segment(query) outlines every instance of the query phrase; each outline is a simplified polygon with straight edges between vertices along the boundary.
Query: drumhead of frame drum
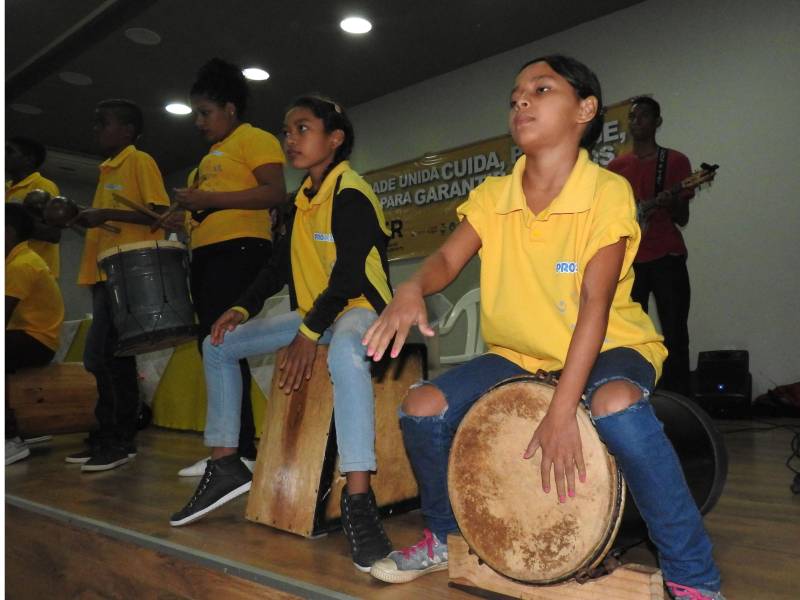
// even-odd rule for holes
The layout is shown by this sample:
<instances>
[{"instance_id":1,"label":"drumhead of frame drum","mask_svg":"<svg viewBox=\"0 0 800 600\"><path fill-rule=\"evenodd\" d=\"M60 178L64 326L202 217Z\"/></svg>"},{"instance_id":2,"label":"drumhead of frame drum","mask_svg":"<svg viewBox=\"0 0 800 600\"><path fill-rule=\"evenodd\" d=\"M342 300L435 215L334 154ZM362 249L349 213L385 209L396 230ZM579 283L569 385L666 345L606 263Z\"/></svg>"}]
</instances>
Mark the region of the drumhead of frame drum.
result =
<instances>
[{"instance_id":1,"label":"drumhead of frame drum","mask_svg":"<svg viewBox=\"0 0 800 600\"><path fill-rule=\"evenodd\" d=\"M503 382L485 394L467 413L454 438L449 462L448 481L451 503L462 534L472 550L494 570L510 578L536 584L553 583L571 578L584 569L596 567L610 547L620 522L624 497L624 484L614 461L599 438L585 409L578 409L578 421L587 476L586 483L576 482L576 496L561 504L553 484L549 494L543 493L540 474L541 450L528 460L523 459L523 454L536 428L544 417L553 394L554 387L531 376Z\"/></svg>"},{"instance_id":2,"label":"drumhead of frame drum","mask_svg":"<svg viewBox=\"0 0 800 600\"><path fill-rule=\"evenodd\" d=\"M147 240L145 241L136 242L114 246L104 251L97 256L97 262L100 263L105 259L116 254L121 253L140 250L154 249L175 250L186 250L186 246L180 242L169 240Z\"/></svg>"}]
</instances>

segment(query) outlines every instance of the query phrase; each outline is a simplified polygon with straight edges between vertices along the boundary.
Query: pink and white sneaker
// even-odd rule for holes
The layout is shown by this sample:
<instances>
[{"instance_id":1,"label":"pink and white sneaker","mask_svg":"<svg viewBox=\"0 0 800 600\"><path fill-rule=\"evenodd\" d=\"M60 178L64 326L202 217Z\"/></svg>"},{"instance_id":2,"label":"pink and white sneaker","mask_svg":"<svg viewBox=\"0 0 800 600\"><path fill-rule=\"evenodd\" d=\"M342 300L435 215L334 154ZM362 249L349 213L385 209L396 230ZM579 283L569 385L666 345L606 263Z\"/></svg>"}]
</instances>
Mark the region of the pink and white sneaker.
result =
<instances>
[{"instance_id":1,"label":"pink and white sneaker","mask_svg":"<svg viewBox=\"0 0 800 600\"><path fill-rule=\"evenodd\" d=\"M411 581L425 574L446 569L448 565L448 557L447 544L442 542L430 530L425 529L423 539L415 545L396 551L391 552L387 557L377 561L372 566L370 572L372 576L382 581L390 583L403 583Z\"/></svg>"},{"instance_id":2,"label":"pink and white sneaker","mask_svg":"<svg viewBox=\"0 0 800 600\"><path fill-rule=\"evenodd\" d=\"M676 600L726 600L720 591L715 592L707 590L694 588L671 582L665 582L668 589L670 596Z\"/></svg>"}]
</instances>

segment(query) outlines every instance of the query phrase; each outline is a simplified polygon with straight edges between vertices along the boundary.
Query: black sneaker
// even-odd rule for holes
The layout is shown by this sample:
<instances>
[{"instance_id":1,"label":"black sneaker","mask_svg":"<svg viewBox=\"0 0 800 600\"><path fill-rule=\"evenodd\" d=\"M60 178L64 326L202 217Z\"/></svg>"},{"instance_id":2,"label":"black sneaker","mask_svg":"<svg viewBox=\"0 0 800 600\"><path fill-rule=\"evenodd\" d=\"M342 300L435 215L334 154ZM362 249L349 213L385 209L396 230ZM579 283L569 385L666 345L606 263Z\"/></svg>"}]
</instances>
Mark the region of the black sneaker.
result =
<instances>
[{"instance_id":1,"label":"black sneaker","mask_svg":"<svg viewBox=\"0 0 800 600\"><path fill-rule=\"evenodd\" d=\"M118 446L108 445L102 445L92 452L91 458L81 466L81 471L101 471L110 470L122 465L128 463L131 459L126 449Z\"/></svg>"},{"instance_id":2,"label":"black sneaker","mask_svg":"<svg viewBox=\"0 0 800 600\"><path fill-rule=\"evenodd\" d=\"M88 438L85 440L89 444L89 448L65 457L65 462L72 464L86 464L93 456L93 455L99 452L103 445L98 442L92 441ZM135 458L137 454L137 449L135 444L129 443L123 446L129 458Z\"/></svg>"},{"instance_id":3,"label":"black sneaker","mask_svg":"<svg viewBox=\"0 0 800 600\"><path fill-rule=\"evenodd\" d=\"M137 448L134 442L123 442L122 447L127 453L129 458L135 458L137 455Z\"/></svg>"},{"instance_id":4,"label":"black sneaker","mask_svg":"<svg viewBox=\"0 0 800 600\"><path fill-rule=\"evenodd\" d=\"M87 449L70 455L65 457L65 462L72 464L84 464L90 460L93 454L97 451L91 447Z\"/></svg>"},{"instance_id":5,"label":"black sneaker","mask_svg":"<svg viewBox=\"0 0 800 600\"><path fill-rule=\"evenodd\" d=\"M348 495L346 486L342 491L341 502L341 519L343 528L349 542L354 565L362 572L369 572L375 562L387 556L392 550L392 545L385 532L381 523L375 498L371 488L368 493Z\"/></svg>"},{"instance_id":6,"label":"black sneaker","mask_svg":"<svg viewBox=\"0 0 800 600\"><path fill-rule=\"evenodd\" d=\"M238 453L215 460L208 460L204 474L193 496L182 510L172 515L169 523L173 526L181 526L196 521L208 513L250 490L252 479L252 472L241 462Z\"/></svg>"}]
</instances>

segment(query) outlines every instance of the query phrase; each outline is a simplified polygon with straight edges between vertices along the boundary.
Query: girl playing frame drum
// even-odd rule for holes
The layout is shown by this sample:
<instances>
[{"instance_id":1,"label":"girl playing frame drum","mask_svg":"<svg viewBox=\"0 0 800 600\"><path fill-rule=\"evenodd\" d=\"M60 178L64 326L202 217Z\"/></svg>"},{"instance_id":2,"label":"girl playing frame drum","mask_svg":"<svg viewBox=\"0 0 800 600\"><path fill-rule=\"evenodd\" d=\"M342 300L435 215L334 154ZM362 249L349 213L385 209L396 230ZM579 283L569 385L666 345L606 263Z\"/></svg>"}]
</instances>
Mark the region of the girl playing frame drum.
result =
<instances>
[{"instance_id":1,"label":"girl playing frame drum","mask_svg":"<svg viewBox=\"0 0 800 600\"><path fill-rule=\"evenodd\" d=\"M583 394L598 432L620 467L657 548L663 574L671 593L680 598L721 599L719 573L711 555L711 545L675 454L648 400L667 352L648 317L630 297L633 280L632 262L640 240L632 192L626 181L590 162L588 152L602 129L602 96L598 79L585 65L564 56L547 56L525 64L516 77L510 95L509 126L513 139L524 153L509 176L487 178L458 210L462 223L410 280L398 287L395 298L363 338L369 355L378 361L394 338L391 354L396 356L411 326L417 324L424 335L434 335L428 324L423 297L446 287L475 253L481 256L481 322L488 353L410 390L401 409L401 429L420 488L423 515L430 530L418 545L393 553L373 565L372 574L383 581L402 582L447 566L446 535L458 529L448 496L447 465L453 436L467 410L493 385L510 377L543 371L561 371L560 380L546 412L527 445L517 447L518 456L528 460L541 450L541 488L546 495L555 487L553 502L565 503L584 492L587 477L576 412Z\"/></svg>"}]
</instances>

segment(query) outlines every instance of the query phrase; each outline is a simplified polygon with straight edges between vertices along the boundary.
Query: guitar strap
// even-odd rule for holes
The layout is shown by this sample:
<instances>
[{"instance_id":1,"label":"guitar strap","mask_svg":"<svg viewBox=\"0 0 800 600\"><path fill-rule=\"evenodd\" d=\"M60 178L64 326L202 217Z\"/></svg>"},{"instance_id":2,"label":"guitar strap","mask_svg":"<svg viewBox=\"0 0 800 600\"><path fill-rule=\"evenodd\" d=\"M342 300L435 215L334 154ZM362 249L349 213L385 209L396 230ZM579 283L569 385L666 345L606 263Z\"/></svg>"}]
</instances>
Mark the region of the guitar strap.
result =
<instances>
[{"instance_id":1,"label":"guitar strap","mask_svg":"<svg viewBox=\"0 0 800 600\"><path fill-rule=\"evenodd\" d=\"M657 157L655 183L655 190L654 194L657 195L664 190L666 172L668 149L659 146Z\"/></svg>"}]
</instances>

